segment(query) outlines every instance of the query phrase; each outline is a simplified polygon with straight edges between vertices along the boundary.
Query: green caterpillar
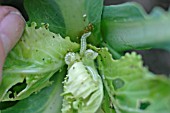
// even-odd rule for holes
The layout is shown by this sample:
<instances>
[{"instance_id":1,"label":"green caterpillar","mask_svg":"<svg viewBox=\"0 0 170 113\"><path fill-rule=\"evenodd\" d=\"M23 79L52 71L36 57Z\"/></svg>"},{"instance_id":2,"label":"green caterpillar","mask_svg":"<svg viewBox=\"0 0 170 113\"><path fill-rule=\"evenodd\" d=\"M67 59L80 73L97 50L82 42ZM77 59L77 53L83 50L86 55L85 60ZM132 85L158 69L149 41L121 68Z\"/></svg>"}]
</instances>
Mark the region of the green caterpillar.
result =
<instances>
[{"instance_id":1,"label":"green caterpillar","mask_svg":"<svg viewBox=\"0 0 170 113\"><path fill-rule=\"evenodd\" d=\"M90 34L89 32L88 34L84 34L82 37L81 44L80 54L71 52L66 55L65 57L65 61L68 66L68 73L63 83L64 83L64 92L62 95L64 96L63 101L62 113L95 113L99 108L103 99L103 86L101 78L98 73L95 67L94 60L97 56L98 54L92 50L86 50L86 36L87 38Z\"/></svg>"}]
</instances>

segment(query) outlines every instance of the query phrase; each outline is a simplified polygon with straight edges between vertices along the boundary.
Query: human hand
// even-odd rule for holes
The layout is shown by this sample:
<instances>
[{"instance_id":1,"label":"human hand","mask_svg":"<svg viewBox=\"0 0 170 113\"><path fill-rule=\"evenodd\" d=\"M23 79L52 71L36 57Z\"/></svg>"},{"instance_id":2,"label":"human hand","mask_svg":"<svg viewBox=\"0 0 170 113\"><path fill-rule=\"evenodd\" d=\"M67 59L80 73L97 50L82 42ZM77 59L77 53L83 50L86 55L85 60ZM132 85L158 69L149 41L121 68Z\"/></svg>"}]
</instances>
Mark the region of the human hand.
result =
<instances>
[{"instance_id":1,"label":"human hand","mask_svg":"<svg viewBox=\"0 0 170 113\"><path fill-rule=\"evenodd\" d=\"M0 6L0 83L2 79L2 68L5 61L5 59L8 53L14 46L21 36L24 29L25 24L25 20L24 19L18 10L12 7L6 6Z\"/></svg>"}]
</instances>

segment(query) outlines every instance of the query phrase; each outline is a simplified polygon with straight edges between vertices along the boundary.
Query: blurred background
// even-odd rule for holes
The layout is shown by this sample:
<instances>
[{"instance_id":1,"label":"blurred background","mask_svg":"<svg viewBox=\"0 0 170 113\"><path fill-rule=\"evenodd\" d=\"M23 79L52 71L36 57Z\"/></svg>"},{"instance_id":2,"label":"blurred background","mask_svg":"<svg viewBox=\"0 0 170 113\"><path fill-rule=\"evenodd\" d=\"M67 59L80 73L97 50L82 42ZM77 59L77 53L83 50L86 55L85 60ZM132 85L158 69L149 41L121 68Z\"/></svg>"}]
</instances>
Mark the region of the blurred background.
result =
<instances>
[{"instance_id":1,"label":"blurred background","mask_svg":"<svg viewBox=\"0 0 170 113\"><path fill-rule=\"evenodd\" d=\"M149 68L149 70L153 72L153 73L160 74L165 74L169 76L170 74L170 52L163 50L153 49L155 50L151 50L137 51L135 51L143 56L144 64L145 66ZM111 5L120 4L126 2L136 2L142 5L146 11L147 12L149 13L152 9L153 7L158 6L164 8L166 10L168 10L170 4L170 0L104 0L104 5ZM5 5L11 5L19 9L20 10L24 8L23 4L23 0L0 0L0 3L3 3ZM22 13L27 21L28 18L25 12L22 10Z\"/></svg>"},{"instance_id":2,"label":"blurred background","mask_svg":"<svg viewBox=\"0 0 170 113\"><path fill-rule=\"evenodd\" d=\"M151 11L152 8L156 6L158 6L162 7L166 10L167 10L170 4L170 0L103 0L105 1L104 4L107 5L114 4L118 4L126 2L136 2L141 4L147 12Z\"/></svg>"}]
</instances>

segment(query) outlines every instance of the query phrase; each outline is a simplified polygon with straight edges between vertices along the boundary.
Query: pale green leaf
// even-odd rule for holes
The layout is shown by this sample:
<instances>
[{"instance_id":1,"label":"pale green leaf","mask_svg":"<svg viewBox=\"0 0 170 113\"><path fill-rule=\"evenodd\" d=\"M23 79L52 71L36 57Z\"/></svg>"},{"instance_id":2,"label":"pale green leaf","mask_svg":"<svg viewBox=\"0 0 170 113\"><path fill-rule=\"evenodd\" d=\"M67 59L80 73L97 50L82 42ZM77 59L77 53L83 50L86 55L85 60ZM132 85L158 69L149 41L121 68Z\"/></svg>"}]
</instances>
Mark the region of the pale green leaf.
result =
<instances>
[{"instance_id":1,"label":"pale green leaf","mask_svg":"<svg viewBox=\"0 0 170 113\"><path fill-rule=\"evenodd\" d=\"M45 88L36 94L34 94L29 97L18 102L17 103L17 104L11 107L1 111L1 113L34 113L61 113L62 99L63 98L59 95L63 92L62 87L63 87L62 84L63 79L66 73L66 69L65 68L60 72L57 73L49 80L53 81L53 84L50 86L46 88Z\"/></svg>"},{"instance_id":2,"label":"pale green leaf","mask_svg":"<svg viewBox=\"0 0 170 113\"><path fill-rule=\"evenodd\" d=\"M99 68L100 74L103 75L104 83L104 85L109 95L110 99L110 105L113 105L114 110L115 109L116 113L141 113L139 112L146 113L169 113L170 111L170 79L165 77L166 76L157 76L148 71L145 67L144 69L141 59L141 56L134 53L130 54L128 53L120 59L118 60L113 60L111 55L110 54L107 50L108 49L102 49L98 50L100 55L98 58Z\"/></svg>"},{"instance_id":3,"label":"pale green leaf","mask_svg":"<svg viewBox=\"0 0 170 113\"><path fill-rule=\"evenodd\" d=\"M35 29L37 24L33 23L32 23L31 27L26 26L25 31L21 39L11 52L9 54L6 60L5 64L3 68L3 78L2 83L0 87L0 101L9 101L19 100L28 97L31 93L36 92L50 84L49 80L52 75L65 65L64 58L65 54L70 51L76 51L79 49L79 45L70 41L68 37L64 38L62 38L59 34L55 34L49 31L48 29L48 25L44 24L41 28ZM15 88L21 85L22 84L25 86L21 88Z\"/></svg>"},{"instance_id":4,"label":"pale green leaf","mask_svg":"<svg viewBox=\"0 0 170 113\"><path fill-rule=\"evenodd\" d=\"M103 99L103 85L102 80L100 76L97 71L94 60L95 60L98 54L90 49L84 50L84 47L81 46L80 54L77 53L73 54L68 53L66 59L71 57L74 58L74 62L73 60L69 60L73 62L72 63L68 63L68 73L63 83L64 83L64 91L62 95L64 96L63 101L62 113L92 113L101 112L100 109L99 109ZM77 55L77 59L75 58Z\"/></svg>"}]
</instances>

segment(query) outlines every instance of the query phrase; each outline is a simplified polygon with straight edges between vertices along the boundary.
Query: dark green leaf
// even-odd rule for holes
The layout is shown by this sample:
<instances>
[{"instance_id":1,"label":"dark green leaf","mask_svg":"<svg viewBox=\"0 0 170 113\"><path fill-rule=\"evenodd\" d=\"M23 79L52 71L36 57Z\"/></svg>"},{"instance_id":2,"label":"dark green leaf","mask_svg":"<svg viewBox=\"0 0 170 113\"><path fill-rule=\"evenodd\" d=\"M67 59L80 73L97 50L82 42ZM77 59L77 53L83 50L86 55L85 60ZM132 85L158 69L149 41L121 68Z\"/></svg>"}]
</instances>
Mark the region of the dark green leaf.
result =
<instances>
[{"instance_id":1,"label":"dark green leaf","mask_svg":"<svg viewBox=\"0 0 170 113\"><path fill-rule=\"evenodd\" d=\"M119 5L105 6L104 9L102 19L102 33L104 40L108 46L115 50L120 52L133 49L139 49L158 48L163 48L168 47L166 46L170 44L170 13L166 12L159 8L154 9L154 10L151 15L147 15L142 8L138 4L134 3L127 3Z\"/></svg>"},{"instance_id":2,"label":"dark green leaf","mask_svg":"<svg viewBox=\"0 0 170 113\"><path fill-rule=\"evenodd\" d=\"M25 0L24 2L26 10L28 14L29 18L29 22L36 21L39 26L42 22L47 23L49 23L50 27L49 26L50 31L61 34L63 36L67 36L71 37L71 40L74 41L78 42L81 35L85 32L92 31L92 34L90 38L89 37L89 42L95 44L95 45L100 43L101 39L100 30L100 24L102 11L103 5L103 0Z\"/></svg>"},{"instance_id":3,"label":"dark green leaf","mask_svg":"<svg viewBox=\"0 0 170 113\"><path fill-rule=\"evenodd\" d=\"M60 72L56 73L51 79L52 82L53 80L53 84L50 86L42 90L36 94L31 95L29 98L19 101L17 104L12 107L6 109L1 111L1 113L61 113L62 99L63 98L59 95L62 93L62 83L63 79L66 74L66 70L65 68Z\"/></svg>"},{"instance_id":4,"label":"dark green leaf","mask_svg":"<svg viewBox=\"0 0 170 113\"><path fill-rule=\"evenodd\" d=\"M104 87L104 95L103 102L101 106L101 111L102 109L103 113L116 113L114 106L112 103L110 98L106 89Z\"/></svg>"}]
</instances>

